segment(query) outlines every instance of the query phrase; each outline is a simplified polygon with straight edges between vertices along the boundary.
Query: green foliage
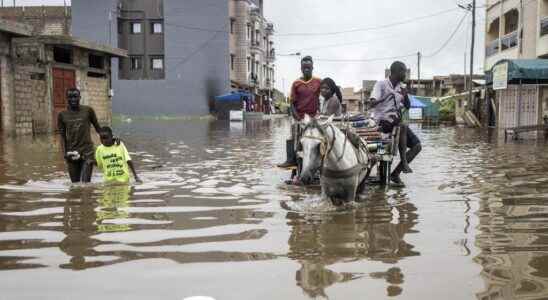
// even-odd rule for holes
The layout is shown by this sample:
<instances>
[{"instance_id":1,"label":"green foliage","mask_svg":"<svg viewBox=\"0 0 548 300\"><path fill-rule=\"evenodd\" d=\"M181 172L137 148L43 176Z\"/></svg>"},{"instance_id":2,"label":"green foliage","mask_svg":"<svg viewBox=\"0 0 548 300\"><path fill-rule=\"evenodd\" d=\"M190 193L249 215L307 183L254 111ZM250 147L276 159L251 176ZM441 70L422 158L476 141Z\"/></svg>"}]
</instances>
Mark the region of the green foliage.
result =
<instances>
[{"instance_id":1,"label":"green foliage","mask_svg":"<svg viewBox=\"0 0 548 300\"><path fill-rule=\"evenodd\" d=\"M440 120L443 121L455 121L455 98L449 98L441 102L440 113Z\"/></svg>"}]
</instances>

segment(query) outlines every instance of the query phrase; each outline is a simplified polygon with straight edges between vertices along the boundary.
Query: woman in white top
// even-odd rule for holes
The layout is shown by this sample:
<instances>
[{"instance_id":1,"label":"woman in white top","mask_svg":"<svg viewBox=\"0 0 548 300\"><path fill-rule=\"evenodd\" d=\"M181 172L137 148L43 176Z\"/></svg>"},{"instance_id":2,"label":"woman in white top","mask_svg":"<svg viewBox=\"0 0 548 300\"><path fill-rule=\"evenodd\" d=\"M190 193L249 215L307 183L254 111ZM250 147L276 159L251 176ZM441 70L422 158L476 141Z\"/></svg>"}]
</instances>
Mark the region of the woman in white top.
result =
<instances>
[{"instance_id":1,"label":"woman in white top","mask_svg":"<svg viewBox=\"0 0 548 300\"><path fill-rule=\"evenodd\" d=\"M326 78L321 81L320 91L322 96L324 100L321 110L321 114L331 116L331 115L338 116L342 115L342 94L339 87L335 83L331 78Z\"/></svg>"}]
</instances>

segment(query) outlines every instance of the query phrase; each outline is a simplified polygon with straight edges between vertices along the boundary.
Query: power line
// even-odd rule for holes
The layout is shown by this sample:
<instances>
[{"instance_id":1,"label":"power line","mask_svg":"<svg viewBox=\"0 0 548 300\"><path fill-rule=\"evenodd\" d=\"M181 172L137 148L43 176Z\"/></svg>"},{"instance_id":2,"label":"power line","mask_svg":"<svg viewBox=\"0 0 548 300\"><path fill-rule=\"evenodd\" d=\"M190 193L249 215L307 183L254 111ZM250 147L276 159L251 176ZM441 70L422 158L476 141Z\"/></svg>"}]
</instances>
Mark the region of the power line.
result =
<instances>
[{"instance_id":1,"label":"power line","mask_svg":"<svg viewBox=\"0 0 548 300\"><path fill-rule=\"evenodd\" d=\"M431 14L413 18L398 22L378 26L362 28L352 29L343 31L339 31L319 33L306 32L300 33L295 33L275 34L280 37L287 36L319 36L334 35L338 35L348 33L360 32L367 31L382 29L401 25L414 22L425 19L438 16L452 12L458 10L458 8L449 9Z\"/></svg>"},{"instance_id":2,"label":"power line","mask_svg":"<svg viewBox=\"0 0 548 300\"><path fill-rule=\"evenodd\" d=\"M298 52L311 51L323 49L333 48L346 46L357 45L361 44L374 42L392 39L396 37L400 37L402 35L394 35L382 38L378 38L367 40L355 42L345 43L341 43L331 44L319 46L304 48L302 48L298 51L282 51L285 52Z\"/></svg>"},{"instance_id":3,"label":"power line","mask_svg":"<svg viewBox=\"0 0 548 300\"><path fill-rule=\"evenodd\" d=\"M463 16L455 29L449 37L441 47L430 55L425 55L422 57L430 58L437 55L438 54L445 49L454 37L461 27L465 20L468 14L468 12L466 12Z\"/></svg>"},{"instance_id":4,"label":"power line","mask_svg":"<svg viewBox=\"0 0 548 300\"><path fill-rule=\"evenodd\" d=\"M415 53L404 55L395 56L389 57L383 57L368 59L332 59L318 58L314 58L314 61L333 62L369 62L376 61L389 60L403 58L414 56L416 56L416 52L413 52Z\"/></svg>"},{"instance_id":5,"label":"power line","mask_svg":"<svg viewBox=\"0 0 548 300\"><path fill-rule=\"evenodd\" d=\"M171 71L175 70L181 66L182 65L183 65L195 55L205 48L213 41L217 38L220 32L216 32L211 38L207 40L194 51L184 58L178 63L174 66L172 67Z\"/></svg>"},{"instance_id":6,"label":"power line","mask_svg":"<svg viewBox=\"0 0 548 300\"><path fill-rule=\"evenodd\" d=\"M413 52L413 53L402 55L387 57L383 57L367 59L335 59L315 58L314 61L335 62L368 62L377 61L398 59L402 58L415 57L417 54L417 52ZM423 55L422 57L430 58L436 56L444 50L453 39L458 32L462 25L466 19L468 12L466 12L463 16L459 22L457 26L448 39L442 44L440 48L429 55ZM286 56L292 56L291 54Z\"/></svg>"},{"instance_id":7,"label":"power line","mask_svg":"<svg viewBox=\"0 0 548 300\"><path fill-rule=\"evenodd\" d=\"M334 35L338 35L348 33L369 31L383 29L406 24L438 16L452 12L458 10L458 8L453 8L426 15L417 17L398 22L383 25L364 28L360 28L342 31L319 33L274 33L274 35L279 37L292 36L317 36ZM190 30L210 32L221 33L229 33L229 31L222 29L216 29L200 27L191 26L182 24L178 24L170 23L166 22L165 25L174 27L178 28L182 28Z\"/></svg>"}]
</instances>

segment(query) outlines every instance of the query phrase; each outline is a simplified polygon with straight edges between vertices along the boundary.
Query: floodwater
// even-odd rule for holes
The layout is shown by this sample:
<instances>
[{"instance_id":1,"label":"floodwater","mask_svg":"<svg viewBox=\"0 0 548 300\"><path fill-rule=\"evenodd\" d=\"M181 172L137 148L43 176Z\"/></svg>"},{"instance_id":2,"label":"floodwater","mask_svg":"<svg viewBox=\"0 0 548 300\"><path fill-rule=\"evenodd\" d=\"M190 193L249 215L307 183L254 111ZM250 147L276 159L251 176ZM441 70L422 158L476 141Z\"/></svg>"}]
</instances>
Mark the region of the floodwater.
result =
<instances>
[{"instance_id":1,"label":"floodwater","mask_svg":"<svg viewBox=\"0 0 548 300\"><path fill-rule=\"evenodd\" d=\"M54 137L2 140L0 153L0 299L183 299L190 296L202 295L224 299L546 299L548 294L548 147L543 143L525 142L505 144L471 129L413 127L423 141L423 152L412 165L416 173L404 178L409 187L401 189L370 188L368 203L343 211L335 211L319 201L319 190L283 186L282 182L289 175L274 166L283 159L288 124L285 119L231 125L205 120L181 121L137 121L115 125L115 131L126 142L145 184L132 186L70 185ZM299 209L287 211L280 204L284 201ZM96 174L93 181L100 182L100 174Z\"/></svg>"}]
</instances>

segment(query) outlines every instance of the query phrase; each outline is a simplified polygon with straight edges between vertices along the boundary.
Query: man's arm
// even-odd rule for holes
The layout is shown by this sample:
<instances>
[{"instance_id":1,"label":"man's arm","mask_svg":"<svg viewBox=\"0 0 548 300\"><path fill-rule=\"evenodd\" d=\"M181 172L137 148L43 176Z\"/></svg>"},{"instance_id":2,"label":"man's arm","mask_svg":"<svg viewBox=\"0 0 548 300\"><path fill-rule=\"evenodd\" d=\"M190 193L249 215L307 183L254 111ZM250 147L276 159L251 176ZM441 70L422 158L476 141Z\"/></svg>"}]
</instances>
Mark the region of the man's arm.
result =
<instances>
[{"instance_id":1,"label":"man's arm","mask_svg":"<svg viewBox=\"0 0 548 300\"><path fill-rule=\"evenodd\" d=\"M402 88L401 93L403 97L403 103L404 107L408 110L410 109L411 105L410 101L409 96L406 89L403 89Z\"/></svg>"},{"instance_id":2,"label":"man's arm","mask_svg":"<svg viewBox=\"0 0 548 300\"><path fill-rule=\"evenodd\" d=\"M61 148L63 155L63 156L66 160L67 156L66 151L66 126L63 121L61 114L58 114L58 119L57 121L58 129L60 136L60 140Z\"/></svg>"},{"instance_id":3,"label":"man's arm","mask_svg":"<svg viewBox=\"0 0 548 300\"><path fill-rule=\"evenodd\" d=\"M294 82L291 87L290 96L290 104L292 117L297 120L299 119L298 114L296 107L296 91L295 82Z\"/></svg>"},{"instance_id":4,"label":"man's arm","mask_svg":"<svg viewBox=\"0 0 548 300\"><path fill-rule=\"evenodd\" d=\"M141 179L138 176L136 172L135 166L134 165L132 161L130 160L128 160L127 163L132 172L134 176L135 181L139 183L142 183Z\"/></svg>"},{"instance_id":5,"label":"man's arm","mask_svg":"<svg viewBox=\"0 0 548 300\"><path fill-rule=\"evenodd\" d=\"M383 99L381 81L377 81L375 84L370 97L370 101L369 104L371 108L372 108L383 102L384 102L385 99Z\"/></svg>"}]
</instances>

